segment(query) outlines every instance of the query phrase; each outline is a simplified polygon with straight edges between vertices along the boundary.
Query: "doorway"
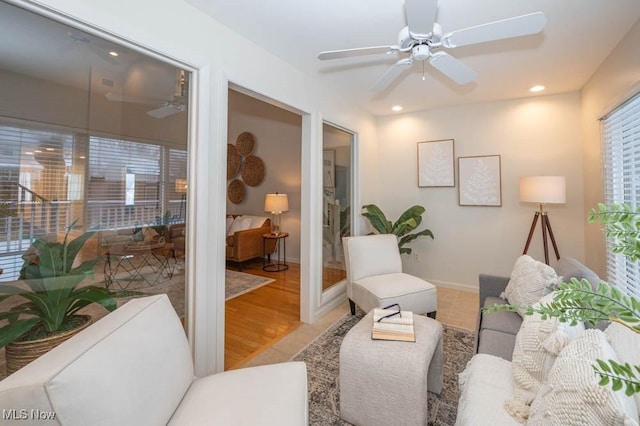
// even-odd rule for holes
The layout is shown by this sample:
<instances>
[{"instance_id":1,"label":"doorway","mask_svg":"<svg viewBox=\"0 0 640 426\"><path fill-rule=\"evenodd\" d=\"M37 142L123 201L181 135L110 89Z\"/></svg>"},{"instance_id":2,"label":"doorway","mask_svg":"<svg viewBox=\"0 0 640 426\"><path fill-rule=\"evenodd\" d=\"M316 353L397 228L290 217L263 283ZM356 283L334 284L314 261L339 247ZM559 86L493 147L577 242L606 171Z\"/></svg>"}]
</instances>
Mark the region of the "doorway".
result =
<instances>
[{"instance_id":1,"label":"doorway","mask_svg":"<svg viewBox=\"0 0 640 426\"><path fill-rule=\"evenodd\" d=\"M240 367L284 336L300 326L300 286L301 160L302 120L300 115L253 96L241 88L234 88L228 91L227 201L226 213L232 227L227 229L226 265L225 338L225 370ZM270 247L271 239L265 240L262 235L271 232L270 226L275 218L265 210L265 201L267 194L287 195L288 207L279 217L281 236L278 247ZM235 297L229 298L231 280L250 278L272 280ZM251 253L249 259L234 257L234 244L239 244L238 231L246 236L241 243L254 245L259 251ZM288 268L276 272L264 271L263 249L270 254L272 261L278 256ZM254 232L253 239L249 235L255 228L237 230L246 226L237 222L246 217L252 217L250 226L264 227L265 222L269 223L265 230ZM250 151L244 147L247 138L251 139L253 147Z\"/></svg>"}]
</instances>

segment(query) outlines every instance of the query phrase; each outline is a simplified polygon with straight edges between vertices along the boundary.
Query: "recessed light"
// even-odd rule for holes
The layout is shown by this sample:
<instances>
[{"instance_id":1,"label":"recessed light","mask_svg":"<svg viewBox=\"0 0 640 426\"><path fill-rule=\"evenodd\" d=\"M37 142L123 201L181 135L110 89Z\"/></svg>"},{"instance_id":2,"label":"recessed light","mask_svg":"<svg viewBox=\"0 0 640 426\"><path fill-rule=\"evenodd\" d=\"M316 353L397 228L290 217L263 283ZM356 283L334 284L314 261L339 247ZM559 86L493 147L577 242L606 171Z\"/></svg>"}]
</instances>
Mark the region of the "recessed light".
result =
<instances>
[{"instance_id":1,"label":"recessed light","mask_svg":"<svg viewBox=\"0 0 640 426\"><path fill-rule=\"evenodd\" d=\"M78 157L81 159L85 159L87 157L83 156Z\"/></svg>"},{"instance_id":2,"label":"recessed light","mask_svg":"<svg viewBox=\"0 0 640 426\"><path fill-rule=\"evenodd\" d=\"M531 93L532 92L539 92L544 90L545 88L545 86L539 85L535 85L529 89Z\"/></svg>"},{"instance_id":3,"label":"recessed light","mask_svg":"<svg viewBox=\"0 0 640 426\"><path fill-rule=\"evenodd\" d=\"M110 55L116 57L118 56L118 53L114 51L110 51L109 54Z\"/></svg>"},{"instance_id":4,"label":"recessed light","mask_svg":"<svg viewBox=\"0 0 640 426\"><path fill-rule=\"evenodd\" d=\"M42 150L35 150L35 153L42 153Z\"/></svg>"},{"instance_id":5,"label":"recessed light","mask_svg":"<svg viewBox=\"0 0 640 426\"><path fill-rule=\"evenodd\" d=\"M402 111L403 107L399 105L396 105L391 108L391 109L396 112Z\"/></svg>"},{"instance_id":6,"label":"recessed light","mask_svg":"<svg viewBox=\"0 0 640 426\"><path fill-rule=\"evenodd\" d=\"M33 155L33 152L28 151L24 153L27 155Z\"/></svg>"},{"instance_id":7,"label":"recessed light","mask_svg":"<svg viewBox=\"0 0 640 426\"><path fill-rule=\"evenodd\" d=\"M48 151L54 151L54 148L45 148L47 152Z\"/></svg>"}]
</instances>

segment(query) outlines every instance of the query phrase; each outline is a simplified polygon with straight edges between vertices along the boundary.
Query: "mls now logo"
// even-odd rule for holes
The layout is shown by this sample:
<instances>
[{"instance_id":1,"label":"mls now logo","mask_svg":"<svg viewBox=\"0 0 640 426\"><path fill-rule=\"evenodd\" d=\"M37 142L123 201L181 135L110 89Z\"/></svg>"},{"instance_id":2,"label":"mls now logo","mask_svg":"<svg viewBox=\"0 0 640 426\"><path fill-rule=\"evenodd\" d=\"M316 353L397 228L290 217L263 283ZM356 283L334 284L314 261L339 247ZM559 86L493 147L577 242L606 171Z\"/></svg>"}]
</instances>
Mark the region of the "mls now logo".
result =
<instances>
[{"instance_id":1,"label":"mls now logo","mask_svg":"<svg viewBox=\"0 0 640 426\"><path fill-rule=\"evenodd\" d=\"M5 420L25 420L29 419L29 415L28 410L24 409L3 409L2 412L2 419Z\"/></svg>"},{"instance_id":2,"label":"mls now logo","mask_svg":"<svg viewBox=\"0 0 640 426\"><path fill-rule=\"evenodd\" d=\"M51 411L44 411L37 409L33 409L29 410L25 409L2 409L2 420L54 420L56 416L56 413Z\"/></svg>"}]
</instances>

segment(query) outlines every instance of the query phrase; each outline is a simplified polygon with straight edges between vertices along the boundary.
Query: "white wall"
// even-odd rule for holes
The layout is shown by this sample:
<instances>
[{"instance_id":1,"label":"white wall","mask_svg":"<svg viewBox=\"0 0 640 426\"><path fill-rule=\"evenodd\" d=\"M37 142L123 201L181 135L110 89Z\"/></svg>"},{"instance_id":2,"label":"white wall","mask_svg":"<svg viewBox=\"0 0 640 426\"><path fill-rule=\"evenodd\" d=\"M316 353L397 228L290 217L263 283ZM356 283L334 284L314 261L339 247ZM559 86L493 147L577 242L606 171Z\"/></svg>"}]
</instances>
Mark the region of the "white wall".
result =
<instances>
[{"instance_id":1,"label":"white wall","mask_svg":"<svg viewBox=\"0 0 640 426\"><path fill-rule=\"evenodd\" d=\"M229 90L228 131L228 143L235 144L238 135L246 131L251 132L256 138L255 150L253 154L261 158L265 166L265 180L259 185L254 187L246 186L246 197L240 204L233 204L227 197L227 213L232 214L246 214L271 217L264 210L265 194L278 192L288 195L289 211L281 215L281 229L289 234L286 243L286 262L300 263L301 174L301 135L302 129L301 116L282 109L233 90Z\"/></svg>"},{"instance_id":2,"label":"white wall","mask_svg":"<svg viewBox=\"0 0 640 426\"><path fill-rule=\"evenodd\" d=\"M609 112L633 94L640 92L640 24L639 20L601 65L581 91L582 101L582 123L584 158L585 206L586 211L604 201L603 188L603 176L601 156L601 143L599 118ZM587 248L586 253L586 261L588 266L604 279L606 275L605 243L601 225L596 223L587 225L585 235Z\"/></svg>"},{"instance_id":3,"label":"white wall","mask_svg":"<svg viewBox=\"0 0 640 426\"><path fill-rule=\"evenodd\" d=\"M427 209L422 225L432 230L436 239L420 238L411 245L421 255L420 263L412 257L404 257L405 270L439 284L477 290L477 277L480 272L508 275L516 259L522 252L533 216L537 206L519 202L518 185L520 176L537 175L564 175L567 179L567 204L560 206L549 206L549 216L561 255L584 259L584 231L582 149L580 133L580 102L578 93L572 93L439 109L378 119L379 157L382 163L377 174L380 191L379 207L394 221L408 207L419 203ZM417 141L455 139L455 156L500 155L502 167L502 207L463 207L458 205L458 182L456 161L456 188L418 188L417 183ZM539 260L544 260L539 223L528 254ZM550 257L555 259L550 247ZM363 197L363 202L371 201Z\"/></svg>"}]
</instances>

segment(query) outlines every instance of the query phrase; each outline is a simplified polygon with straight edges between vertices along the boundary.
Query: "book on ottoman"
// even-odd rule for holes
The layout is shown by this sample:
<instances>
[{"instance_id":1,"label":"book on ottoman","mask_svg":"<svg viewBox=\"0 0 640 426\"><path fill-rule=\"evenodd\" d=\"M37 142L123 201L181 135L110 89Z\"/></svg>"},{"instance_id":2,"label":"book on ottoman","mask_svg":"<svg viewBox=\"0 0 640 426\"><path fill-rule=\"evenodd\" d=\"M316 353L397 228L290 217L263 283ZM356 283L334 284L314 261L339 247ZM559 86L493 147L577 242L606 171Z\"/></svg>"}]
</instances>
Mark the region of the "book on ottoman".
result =
<instances>
[{"instance_id":1,"label":"book on ottoman","mask_svg":"<svg viewBox=\"0 0 640 426\"><path fill-rule=\"evenodd\" d=\"M377 340L389 340L415 342L415 333L413 319L413 313L409 311L401 311L400 306L396 304L383 308L374 308L373 316L372 339Z\"/></svg>"}]
</instances>

